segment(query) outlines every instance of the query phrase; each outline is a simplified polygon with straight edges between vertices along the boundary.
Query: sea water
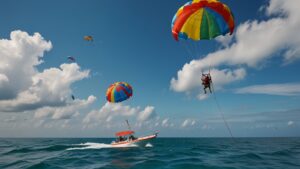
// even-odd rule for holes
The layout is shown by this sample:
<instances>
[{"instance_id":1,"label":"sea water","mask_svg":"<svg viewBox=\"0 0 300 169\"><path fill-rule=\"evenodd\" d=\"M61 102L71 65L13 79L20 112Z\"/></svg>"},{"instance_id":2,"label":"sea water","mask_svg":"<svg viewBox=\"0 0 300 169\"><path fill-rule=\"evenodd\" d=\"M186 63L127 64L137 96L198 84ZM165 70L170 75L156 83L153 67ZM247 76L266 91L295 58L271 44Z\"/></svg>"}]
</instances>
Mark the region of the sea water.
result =
<instances>
[{"instance_id":1,"label":"sea water","mask_svg":"<svg viewBox=\"0 0 300 169\"><path fill-rule=\"evenodd\" d=\"M29 168L33 169L54 168L61 168L122 169L221 169L300 169L300 138L237 138L233 139L227 138L157 138L144 147L133 146L114 148L109 143L114 139L104 138L35 138L18 139L0 138L0 169L9 168Z\"/></svg>"}]
</instances>

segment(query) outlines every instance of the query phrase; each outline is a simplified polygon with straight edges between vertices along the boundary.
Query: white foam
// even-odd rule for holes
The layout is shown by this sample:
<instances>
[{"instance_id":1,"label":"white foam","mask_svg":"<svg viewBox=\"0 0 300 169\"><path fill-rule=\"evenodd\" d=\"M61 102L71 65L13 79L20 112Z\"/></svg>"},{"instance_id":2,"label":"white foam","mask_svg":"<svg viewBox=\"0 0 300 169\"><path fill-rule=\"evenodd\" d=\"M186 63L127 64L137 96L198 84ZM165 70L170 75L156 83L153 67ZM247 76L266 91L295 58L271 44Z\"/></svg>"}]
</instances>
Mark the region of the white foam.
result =
<instances>
[{"instance_id":1,"label":"white foam","mask_svg":"<svg viewBox=\"0 0 300 169\"><path fill-rule=\"evenodd\" d=\"M152 147L154 146L150 143L148 143L144 146L147 147Z\"/></svg>"},{"instance_id":2,"label":"white foam","mask_svg":"<svg viewBox=\"0 0 300 169\"><path fill-rule=\"evenodd\" d=\"M79 146L81 147L74 147L66 149L68 150L78 150L93 149L97 149L110 148L114 148L129 147L138 147L138 146L134 144L122 145L114 145L114 146L110 144L100 143L96 143L89 142L85 143L75 144L72 145Z\"/></svg>"}]
</instances>

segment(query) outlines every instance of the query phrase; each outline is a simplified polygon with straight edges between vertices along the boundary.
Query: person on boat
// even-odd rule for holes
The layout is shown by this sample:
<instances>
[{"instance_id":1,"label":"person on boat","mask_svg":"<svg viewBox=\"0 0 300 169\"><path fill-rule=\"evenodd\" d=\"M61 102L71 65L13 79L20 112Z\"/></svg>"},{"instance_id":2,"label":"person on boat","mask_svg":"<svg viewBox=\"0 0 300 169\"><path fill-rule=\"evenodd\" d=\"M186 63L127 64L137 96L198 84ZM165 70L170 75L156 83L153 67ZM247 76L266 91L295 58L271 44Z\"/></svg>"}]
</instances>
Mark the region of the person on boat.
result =
<instances>
[{"instance_id":1,"label":"person on boat","mask_svg":"<svg viewBox=\"0 0 300 169\"><path fill-rule=\"evenodd\" d=\"M125 140L125 138L121 136L120 136L117 138L117 142L120 142Z\"/></svg>"},{"instance_id":2,"label":"person on boat","mask_svg":"<svg viewBox=\"0 0 300 169\"><path fill-rule=\"evenodd\" d=\"M129 138L129 140L135 140L136 138L132 135L130 135Z\"/></svg>"},{"instance_id":3,"label":"person on boat","mask_svg":"<svg viewBox=\"0 0 300 169\"><path fill-rule=\"evenodd\" d=\"M211 88L211 84L212 82L210 74L211 73L205 74L202 73L202 79L201 77L203 87L205 88L203 88L206 95L207 91L206 93L206 88L209 88L210 93L212 93Z\"/></svg>"}]
</instances>

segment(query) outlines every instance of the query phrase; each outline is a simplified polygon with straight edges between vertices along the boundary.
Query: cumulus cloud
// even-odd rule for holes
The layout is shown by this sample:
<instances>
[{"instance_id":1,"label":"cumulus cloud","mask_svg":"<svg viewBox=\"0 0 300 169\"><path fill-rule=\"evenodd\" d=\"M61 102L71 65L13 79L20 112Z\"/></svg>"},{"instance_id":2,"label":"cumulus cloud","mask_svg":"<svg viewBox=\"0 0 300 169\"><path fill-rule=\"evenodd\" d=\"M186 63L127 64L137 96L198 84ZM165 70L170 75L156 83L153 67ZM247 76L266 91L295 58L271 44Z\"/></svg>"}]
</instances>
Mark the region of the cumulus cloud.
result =
<instances>
[{"instance_id":1,"label":"cumulus cloud","mask_svg":"<svg viewBox=\"0 0 300 169\"><path fill-rule=\"evenodd\" d=\"M66 119L70 119L70 118L79 114L79 110L86 108L88 106L93 103L96 99L96 97L94 96L89 96L87 100L80 100L78 99L74 101L69 103L66 105L62 107L49 107L51 106L41 108L36 111L35 112L34 118L39 119L43 119L47 118L55 120Z\"/></svg>"},{"instance_id":2,"label":"cumulus cloud","mask_svg":"<svg viewBox=\"0 0 300 169\"><path fill-rule=\"evenodd\" d=\"M186 64L182 70L178 72L178 79L173 78L171 81L171 89L178 92L182 92L191 90L196 87L198 87L202 88L201 75L202 77L202 70L200 66L199 69L195 68L192 70L189 69L192 67L186 66L189 64ZM211 76L216 89L218 89L225 85L234 81L240 80L244 78L246 74L246 73L245 69L241 68L239 68L234 70L224 69L223 70L213 69L210 72ZM192 61L192 64L196 64L196 61Z\"/></svg>"},{"instance_id":3,"label":"cumulus cloud","mask_svg":"<svg viewBox=\"0 0 300 169\"><path fill-rule=\"evenodd\" d=\"M31 77L37 73L35 66L39 65L42 61L40 60L44 57L44 52L49 51L52 47L51 42L44 40L42 36L38 33L36 33L32 36L25 32L19 31L13 31L10 35L10 39L0 39L0 54L1 58L0 67L0 91L1 93L0 100L12 99L16 98L19 92L26 89L31 85L32 81Z\"/></svg>"},{"instance_id":4,"label":"cumulus cloud","mask_svg":"<svg viewBox=\"0 0 300 169\"><path fill-rule=\"evenodd\" d=\"M233 36L229 35L224 35L226 36L220 36L216 37L216 41L217 41L222 44L223 47L229 47L229 46L233 39Z\"/></svg>"},{"instance_id":5,"label":"cumulus cloud","mask_svg":"<svg viewBox=\"0 0 300 169\"><path fill-rule=\"evenodd\" d=\"M228 70L226 73L232 77L228 79L224 78L214 83L221 88L224 84L232 83L238 80L245 78L246 73L246 69L240 66L246 66L254 68L261 67L263 66L266 60L279 55L276 53L283 53L283 60L288 63L300 58L300 35L298 32L300 25L300 19L299 21L300 12L296 7L300 5L300 1L288 0L284 1L278 0L271 0L268 6L265 7L266 14L270 19L262 21L254 20L250 20L243 23L238 26L232 40L219 39L218 41L226 45L226 47L215 52L209 54L202 59L198 60L193 60L189 63L185 64L182 69L177 72L177 78L172 78L170 88L175 91L180 92L188 92L202 85L200 80L201 72L206 70L210 67L216 67L224 65L237 67L241 67L234 70ZM213 80L219 79L213 77L216 76L212 74ZM223 72L227 70L223 70L219 70L219 72Z\"/></svg>"},{"instance_id":6,"label":"cumulus cloud","mask_svg":"<svg viewBox=\"0 0 300 169\"><path fill-rule=\"evenodd\" d=\"M21 112L31 110L35 110L44 107L58 107L67 105L68 100L70 100L70 96L72 92L70 88L71 84L74 82L82 79L88 77L89 71L81 71L79 66L75 63L71 64L61 64L60 69L56 68L51 68L47 69L42 72L36 72L32 77L32 84L26 89L17 94L16 98L7 100L0 100L0 111L5 112Z\"/></svg>"},{"instance_id":7,"label":"cumulus cloud","mask_svg":"<svg viewBox=\"0 0 300 169\"><path fill-rule=\"evenodd\" d=\"M127 105L123 105L122 103L111 103L107 102L105 105L98 110L93 110L87 114L83 120L83 123L87 125L91 125L94 123L104 122L108 123L112 121L115 117L125 117L127 118L135 116L137 117L137 121L140 122L146 121L151 119L155 117L156 116L155 112L155 108L152 106L146 106L142 111L140 107L131 107Z\"/></svg>"},{"instance_id":8,"label":"cumulus cloud","mask_svg":"<svg viewBox=\"0 0 300 169\"><path fill-rule=\"evenodd\" d=\"M181 127L195 126L194 125L196 124L196 120L194 119L186 119L182 122Z\"/></svg>"},{"instance_id":9,"label":"cumulus cloud","mask_svg":"<svg viewBox=\"0 0 300 169\"><path fill-rule=\"evenodd\" d=\"M4 119L4 122L11 123L13 123L17 121L16 116L14 116Z\"/></svg>"},{"instance_id":10,"label":"cumulus cloud","mask_svg":"<svg viewBox=\"0 0 300 169\"><path fill-rule=\"evenodd\" d=\"M7 76L3 74L0 74L0 88L4 86L6 82L6 86L7 85L9 81Z\"/></svg>"},{"instance_id":11,"label":"cumulus cloud","mask_svg":"<svg viewBox=\"0 0 300 169\"><path fill-rule=\"evenodd\" d=\"M43 116L44 112L66 112L67 109L70 109L70 96L72 93L71 87L72 83L83 79L89 77L89 70L82 71L76 63L60 65L60 68L50 68L39 71L36 67L43 62L44 53L51 50L52 46L51 42L45 40L39 33L35 33L32 36L25 32L17 30L10 33L10 39L0 39L0 54L1 58L0 67L0 112L20 112L37 110L37 112L41 112L41 116ZM94 96L90 96L87 100L78 101L78 105L83 105L92 103ZM62 118L58 115L55 115L54 118ZM63 113L53 113L55 114L65 114Z\"/></svg>"},{"instance_id":12,"label":"cumulus cloud","mask_svg":"<svg viewBox=\"0 0 300 169\"><path fill-rule=\"evenodd\" d=\"M199 100L203 100L207 98L209 96L202 92L202 84L201 79L202 71L201 69L192 71L193 72L183 70L178 72L178 79L177 81L174 77L171 81L171 89L178 92L186 92L187 94L195 88L201 89L201 93L198 93L197 97ZM212 76L213 86L212 90L217 90L221 89L224 85L232 83L232 82L241 80L246 76L246 72L244 68L239 68L234 70L226 69L220 70L216 69L212 69L210 72L211 76Z\"/></svg>"},{"instance_id":13,"label":"cumulus cloud","mask_svg":"<svg viewBox=\"0 0 300 169\"><path fill-rule=\"evenodd\" d=\"M287 83L283 84L275 84L257 85L249 86L237 89L235 92L241 94L261 94L276 95L287 96L291 96L300 95L300 84L294 83Z\"/></svg>"},{"instance_id":14,"label":"cumulus cloud","mask_svg":"<svg viewBox=\"0 0 300 169\"><path fill-rule=\"evenodd\" d=\"M175 126L174 123L171 122L169 118L164 118L161 122L161 127L174 127Z\"/></svg>"},{"instance_id":15,"label":"cumulus cloud","mask_svg":"<svg viewBox=\"0 0 300 169\"><path fill-rule=\"evenodd\" d=\"M146 121L152 119L156 116L155 109L153 106L147 106L144 110L139 113L138 117L138 121Z\"/></svg>"}]
</instances>

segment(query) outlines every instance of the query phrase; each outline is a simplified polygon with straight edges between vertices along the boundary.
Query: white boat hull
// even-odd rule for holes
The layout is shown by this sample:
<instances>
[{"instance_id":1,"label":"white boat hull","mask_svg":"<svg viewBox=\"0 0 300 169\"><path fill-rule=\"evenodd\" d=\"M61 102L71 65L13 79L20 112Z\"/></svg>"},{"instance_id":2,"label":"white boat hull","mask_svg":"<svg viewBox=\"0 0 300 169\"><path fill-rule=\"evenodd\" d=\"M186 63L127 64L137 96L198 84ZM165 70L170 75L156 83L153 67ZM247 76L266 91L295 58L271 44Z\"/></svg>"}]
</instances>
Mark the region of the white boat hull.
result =
<instances>
[{"instance_id":1,"label":"white boat hull","mask_svg":"<svg viewBox=\"0 0 300 169\"><path fill-rule=\"evenodd\" d=\"M157 137L157 134L153 134L153 135L146 136L144 137L140 137L134 140L129 140L118 142L112 142L111 145L115 147L123 147L134 146L138 146L143 147L153 139Z\"/></svg>"}]
</instances>

